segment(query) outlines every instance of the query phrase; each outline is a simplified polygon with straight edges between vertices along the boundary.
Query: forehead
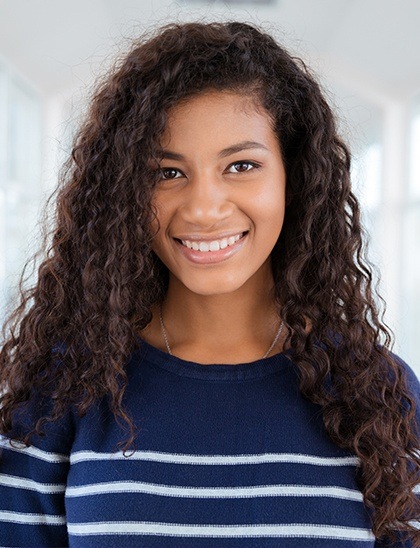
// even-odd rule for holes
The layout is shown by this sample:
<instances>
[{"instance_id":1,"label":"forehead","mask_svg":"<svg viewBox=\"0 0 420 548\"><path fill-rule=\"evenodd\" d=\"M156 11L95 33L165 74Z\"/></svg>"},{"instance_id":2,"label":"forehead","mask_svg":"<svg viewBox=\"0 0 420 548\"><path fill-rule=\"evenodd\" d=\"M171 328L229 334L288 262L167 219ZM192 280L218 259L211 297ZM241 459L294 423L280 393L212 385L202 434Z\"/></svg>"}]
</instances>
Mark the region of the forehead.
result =
<instances>
[{"instance_id":1,"label":"forehead","mask_svg":"<svg viewBox=\"0 0 420 548\"><path fill-rule=\"evenodd\" d=\"M228 145L237 140L277 139L274 133L272 120L269 114L258 102L255 97L239 93L220 91L209 91L184 100L173 107L168 111L166 127L161 139L161 145L165 147L171 144L194 143L198 144L203 140L212 145L216 139L218 144L224 143Z\"/></svg>"}]
</instances>

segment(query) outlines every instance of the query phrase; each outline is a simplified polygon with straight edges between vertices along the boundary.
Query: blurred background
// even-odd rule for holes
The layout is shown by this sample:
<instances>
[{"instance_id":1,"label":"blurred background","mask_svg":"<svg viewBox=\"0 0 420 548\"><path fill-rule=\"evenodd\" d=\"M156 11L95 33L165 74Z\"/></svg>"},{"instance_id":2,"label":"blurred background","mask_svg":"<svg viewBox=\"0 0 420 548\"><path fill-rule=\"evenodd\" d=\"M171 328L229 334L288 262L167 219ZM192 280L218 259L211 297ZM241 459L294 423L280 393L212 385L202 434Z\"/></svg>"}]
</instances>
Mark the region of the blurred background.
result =
<instances>
[{"instance_id":1,"label":"blurred background","mask_svg":"<svg viewBox=\"0 0 420 548\"><path fill-rule=\"evenodd\" d=\"M385 319L397 337L394 349L420 376L420 331L417 316L420 310L420 2L416 0L187 0L37 0L0 0L0 322L16 301L16 288L23 264L40 246L40 216L47 198L56 186L60 167L69 154L72 137L96 80L128 46L130 39L151 28L168 22L194 20L241 20L261 25L306 62L317 74L337 114L341 133L353 152L353 181L363 209L363 220L369 235L369 257L378 268L379 289L387 304Z\"/></svg>"}]
</instances>

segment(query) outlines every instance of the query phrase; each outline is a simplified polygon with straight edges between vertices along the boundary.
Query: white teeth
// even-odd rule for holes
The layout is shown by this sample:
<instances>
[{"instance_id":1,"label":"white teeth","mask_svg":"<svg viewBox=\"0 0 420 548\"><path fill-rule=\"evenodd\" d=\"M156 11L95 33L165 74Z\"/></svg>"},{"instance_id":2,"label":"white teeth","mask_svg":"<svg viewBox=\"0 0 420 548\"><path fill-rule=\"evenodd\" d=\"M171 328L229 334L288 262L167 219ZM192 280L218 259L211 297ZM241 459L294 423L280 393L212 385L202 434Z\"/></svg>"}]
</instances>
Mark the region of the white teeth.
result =
<instances>
[{"instance_id":1,"label":"white teeth","mask_svg":"<svg viewBox=\"0 0 420 548\"><path fill-rule=\"evenodd\" d=\"M210 247L209 244L208 244L204 242L200 242L199 245L199 250L203 252L205 252L209 251Z\"/></svg>"},{"instance_id":2,"label":"white teeth","mask_svg":"<svg viewBox=\"0 0 420 548\"><path fill-rule=\"evenodd\" d=\"M186 240L182 240L182 244L190 249L197 251L205 252L212 251L217 251L225 248L232 245L238 241L242 237L243 233L220 240L216 240L211 242L194 242Z\"/></svg>"},{"instance_id":3,"label":"white teeth","mask_svg":"<svg viewBox=\"0 0 420 548\"><path fill-rule=\"evenodd\" d=\"M212 241L209 247L210 251L216 251L220 250L220 246L218 241Z\"/></svg>"}]
</instances>

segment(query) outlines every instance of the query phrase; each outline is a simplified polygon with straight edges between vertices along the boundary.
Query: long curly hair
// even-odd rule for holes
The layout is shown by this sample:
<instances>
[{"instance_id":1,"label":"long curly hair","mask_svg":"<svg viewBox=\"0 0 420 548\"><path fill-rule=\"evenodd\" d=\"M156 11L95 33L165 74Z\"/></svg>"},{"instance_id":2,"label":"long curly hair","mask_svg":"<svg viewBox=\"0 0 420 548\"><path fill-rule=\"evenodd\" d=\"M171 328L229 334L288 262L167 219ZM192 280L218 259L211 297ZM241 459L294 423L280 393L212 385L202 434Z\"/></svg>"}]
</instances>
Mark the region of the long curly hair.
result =
<instances>
[{"instance_id":1,"label":"long curly hair","mask_svg":"<svg viewBox=\"0 0 420 548\"><path fill-rule=\"evenodd\" d=\"M57 190L54 223L39 269L36 283L26 290L20 281L21 300L4 324L1 363L0 433L11 431L13 413L36 395L51 402L50 409L22 439L28 444L32 434L41 432L47 421L56 421L73 405L82 416L97 399L107 397L115 419L126 428L125 449L132 447L138 433L124 406L123 396L127 383L125 363L139 342L138 333L152 321L151 307L165 297L169 274L152 250L151 222L157 218L151 202L157 178L149 160L158 158L159 139L165 127L169 109L184 99L207 90L225 90L251 94L270 115L282 149L287 177L287 204L284 225L272 253L276 303L286 327L302 395L322 407L324 424L333 442L360 458L357 478L371 516L375 537L394 540L395 531L410 538L420 547L420 532L411 522L420 516L420 501L413 491L420 480L419 434L415 416L415 403L401 364L391 351L392 337L380 311L370 263L367 258L359 206L350 186L350 153L337 133L334 117L317 83L303 62L293 57L267 33L243 22L171 24L134 43L130 52L115 65L97 89ZM309 333L304 329L308 318L312 327Z\"/></svg>"}]
</instances>

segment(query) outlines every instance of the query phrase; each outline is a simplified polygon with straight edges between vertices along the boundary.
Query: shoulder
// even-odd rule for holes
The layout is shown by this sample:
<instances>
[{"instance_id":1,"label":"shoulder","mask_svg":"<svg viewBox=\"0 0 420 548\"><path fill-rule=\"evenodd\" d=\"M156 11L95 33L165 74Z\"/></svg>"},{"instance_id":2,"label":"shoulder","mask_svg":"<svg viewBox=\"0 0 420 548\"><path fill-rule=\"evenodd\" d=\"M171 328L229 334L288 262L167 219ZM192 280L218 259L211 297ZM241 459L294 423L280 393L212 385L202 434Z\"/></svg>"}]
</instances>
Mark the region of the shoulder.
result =
<instances>
[{"instance_id":1,"label":"shoulder","mask_svg":"<svg viewBox=\"0 0 420 548\"><path fill-rule=\"evenodd\" d=\"M390 351L390 355L398 366L409 388L417 398L420 398L420 381L416 374L410 365L398 355Z\"/></svg>"},{"instance_id":2,"label":"shoulder","mask_svg":"<svg viewBox=\"0 0 420 548\"><path fill-rule=\"evenodd\" d=\"M71 407L63 408L62 412L55 413L55 399L53 395L43 394L38 390L33 387L31 390L27 401L15 405L12 411L11 420L11 429L3 432L2 441L2 446L7 445L7 439L12 440L17 443L22 442L46 451L58 452L62 452L66 453L70 451L71 446L74 435L76 423L75 410Z\"/></svg>"},{"instance_id":3,"label":"shoulder","mask_svg":"<svg viewBox=\"0 0 420 548\"><path fill-rule=\"evenodd\" d=\"M46 404L35 397L33 397L29 403L19 408L13 415L12 429L2 436L3 442L3 448L7 439L18 443L24 440L32 446L48 452L69 453L73 442L75 430L75 424L73 413L69 410L54 420L51 416L50 409L50 405Z\"/></svg>"},{"instance_id":4,"label":"shoulder","mask_svg":"<svg viewBox=\"0 0 420 548\"><path fill-rule=\"evenodd\" d=\"M407 410L414 405L415 413L415 417L414 421L417 425L419 433L420 435L420 381L419 379L409 364L398 355L390 351L389 350L390 355L400 370L402 378L407 390L408 396L412 399L410 404L407 400L402 404Z\"/></svg>"}]
</instances>

